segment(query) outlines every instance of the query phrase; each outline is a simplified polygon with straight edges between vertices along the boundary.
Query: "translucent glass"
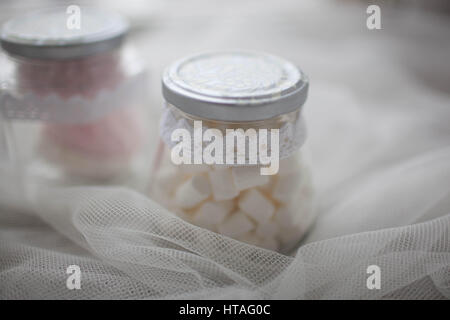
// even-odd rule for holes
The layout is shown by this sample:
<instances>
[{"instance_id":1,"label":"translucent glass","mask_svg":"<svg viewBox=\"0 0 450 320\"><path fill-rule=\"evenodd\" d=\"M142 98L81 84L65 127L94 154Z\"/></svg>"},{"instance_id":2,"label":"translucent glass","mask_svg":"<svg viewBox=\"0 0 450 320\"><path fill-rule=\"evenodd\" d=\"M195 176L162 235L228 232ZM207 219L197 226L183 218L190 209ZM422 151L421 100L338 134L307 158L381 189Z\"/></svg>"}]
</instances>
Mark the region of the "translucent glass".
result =
<instances>
[{"instance_id":1,"label":"translucent glass","mask_svg":"<svg viewBox=\"0 0 450 320\"><path fill-rule=\"evenodd\" d=\"M132 49L125 47L114 51L72 60L41 60L4 56L6 68L2 76L1 98L2 134L4 141L4 150L8 155L8 162L3 160L3 167L8 166L20 177L26 179L36 179L51 183L78 184L118 183L136 174L143 162L145 134L144 114L146 102L146 70ZM126 94L130 95L133 99L127 99Z\"/></svg>"},{"instance_id":2,"label":"translucent glass","mask_svg":"<svg viewBox=\"0 0 450 320\"><path fill-rule=\"evenodd\" d=\"M302 150L298 150L285 159L281 159L278 174L262 176L258 166L244 165L225 165L187 164L175 165L171 159L171 150L161 139L154 163L151 188L151 196L157 201L188 222L238 240L268 249L287 253L297 245L314 219L313 200L313 187L311 174ZM297 119L297 111L265 121L238 123L219 122L204 120L203 125L209 128L217 128L223 132L228 128L256 129L261 128L271 129L279 128L288 121ZM182 117L191 122L202 119L192 117L169 105L178 117Z\"/></svg>"}]
</instances>

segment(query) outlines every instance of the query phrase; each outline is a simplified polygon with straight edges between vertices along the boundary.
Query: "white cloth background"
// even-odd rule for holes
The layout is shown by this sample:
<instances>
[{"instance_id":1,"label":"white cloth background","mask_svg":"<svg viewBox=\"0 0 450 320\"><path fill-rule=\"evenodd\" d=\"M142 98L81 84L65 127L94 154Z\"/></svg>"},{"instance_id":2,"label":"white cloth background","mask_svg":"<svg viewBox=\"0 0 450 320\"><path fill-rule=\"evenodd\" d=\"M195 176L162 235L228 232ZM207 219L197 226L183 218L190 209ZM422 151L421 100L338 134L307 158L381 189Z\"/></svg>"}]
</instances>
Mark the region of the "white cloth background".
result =
<instances>
[{"instance_id":1,"label":"white cloth background","mask_svg":"<svg viewBox=\"0 0 450 320\"><path fill-rule=\"evenodd\" d=\"M365 26L365 7L348 2L296 1L258 2L233 1L221 2L203 1L149 2L148 10L127 8L134 21L136 43L146 55L153 76L151 85L152 145L156 148L157 123L161 110L159 75L163 67L176 58L198 51L227 48L244 48L268 51L293 60L301 66L311 78L310 95L305 110L315 177L319 218L302 245L292 257L282 255L247 245L192 226L170 215L144 195L124 188L82 187L52 190L40 187L30 200L16 194L6 174L0 178L1 203L0 216L0 298L112 299L195 298L377 299L384 298L442 299L450 297L450 107L449 20L432 14L406 10L390 11L382 6L382 31L368 31ZM66 268L73 264L80 265L82 273L81 290L67 290L66 285ZM374 264L381 268L381 290L368 290L366 268Z\"/></svg>"}]
</instances>

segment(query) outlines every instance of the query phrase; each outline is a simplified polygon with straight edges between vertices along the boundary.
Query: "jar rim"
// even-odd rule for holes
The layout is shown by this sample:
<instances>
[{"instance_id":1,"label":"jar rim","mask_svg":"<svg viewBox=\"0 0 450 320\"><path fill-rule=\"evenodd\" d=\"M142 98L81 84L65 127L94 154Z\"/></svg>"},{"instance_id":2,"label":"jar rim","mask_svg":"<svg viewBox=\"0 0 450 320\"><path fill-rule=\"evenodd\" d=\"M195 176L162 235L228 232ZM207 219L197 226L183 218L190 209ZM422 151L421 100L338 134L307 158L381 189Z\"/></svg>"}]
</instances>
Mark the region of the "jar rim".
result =
<instances>
[{"instance_id":1,"label":"jar rim","mask_svg":"<svg viewBox=\"0 0 450 320\"><path fill-rule=\"evenodd\" d=\"M307 76L297 67L287 60L265 53L240 50L233 51L209 52L195 55L176 61L165 70L162 80L162 92L166 101L189 114L211 120L224 121L254 121L265 120L300 109L306 101L309 84Z\"/></svg>"},{"instance_id":2,"label":"jar rim","mask_svg":"<svg viewBox=\"0 0 450 320\"><path fill-rule=\"evenodd\" d=\"M1 46L8 54L25 58L40 59L71 59L84 57L115 49L121 46L129 28L129 24L121 15L92 7L81 7L80 15L82 19L80 28L70 29L67 24L69 16L66 7L59 6L32 12L14 17L4 23L1 31L0 42Z\"/></svg>"}]
</instances>

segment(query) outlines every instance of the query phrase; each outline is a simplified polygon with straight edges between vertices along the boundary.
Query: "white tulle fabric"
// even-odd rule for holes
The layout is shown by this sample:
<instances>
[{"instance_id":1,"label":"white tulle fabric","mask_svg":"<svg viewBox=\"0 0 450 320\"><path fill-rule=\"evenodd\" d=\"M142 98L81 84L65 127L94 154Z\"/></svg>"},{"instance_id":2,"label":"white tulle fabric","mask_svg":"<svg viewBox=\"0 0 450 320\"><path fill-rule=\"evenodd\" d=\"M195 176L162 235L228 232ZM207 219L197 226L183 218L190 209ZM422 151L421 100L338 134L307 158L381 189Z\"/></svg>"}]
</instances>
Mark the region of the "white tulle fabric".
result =
<instances>
[{"instance_id":1,"label":"white tulle fabric","mask_svg":"<svg viewBox=\"0 0 450 320\"><path fill-rule=\"evenodd\" d=\"M151 45L151 56L156 59L158 46L164 48L159 57L162 62L167 52L179 50L182 42L187 53L206 43L210 46L226 43L234 46L249 45L258 41L241 30L254 30L255 25L282 51L307 65L312 85L304 116L309 128L308 137L318 198L318 220L293 256L286 256L254 247L193 226L175 217L143 194L120 188L85 187L52 189L38 186L27 196L13 192L13 182L3 173L0 180L0 204L9 203L9 208L0 208L0 299L34 298L79 299L111 298L118 299L230 298L237 299L450 299L450 113L448 92L442 91L447 75L445 65L433 61L446 61L448 50L442 50L450 26L435 19L414 15L414 19L404 19L408 12L383 21L406 29L412 39L379 33L373 43L357 36L365 8L340 7L318 2L302 5L297 1L285 1L283 6L263 6L252 19L220 20L220 8L208 6L206 1L197 3L207 14L197 21L201 26L188 42L172 25L191 18L195 11L164 8L180 15L160 26L157 47ZM66 267L79 264L82 273L81 290L67 290ZM368 290L366 285L368 265L378 265L381 270L381 290ZM253 12L255 3L236 2L236 11L244 17ZM156 145L159 114L155 114L154 134L150 137ZM330 34L346 37L345 44L330 38ZM300 29L298 16L290 13L303 11ZM430 77L430 69L435 81L418 81ZM426 39L426 46L417 46L421 39ZM416 39L414 31L419 29L421 37ZM441 50L429 50L433 43ZM329 42L334 49L330 58ZM333 9L333 15L322 13Z\"/></svg>"}]
</instances>

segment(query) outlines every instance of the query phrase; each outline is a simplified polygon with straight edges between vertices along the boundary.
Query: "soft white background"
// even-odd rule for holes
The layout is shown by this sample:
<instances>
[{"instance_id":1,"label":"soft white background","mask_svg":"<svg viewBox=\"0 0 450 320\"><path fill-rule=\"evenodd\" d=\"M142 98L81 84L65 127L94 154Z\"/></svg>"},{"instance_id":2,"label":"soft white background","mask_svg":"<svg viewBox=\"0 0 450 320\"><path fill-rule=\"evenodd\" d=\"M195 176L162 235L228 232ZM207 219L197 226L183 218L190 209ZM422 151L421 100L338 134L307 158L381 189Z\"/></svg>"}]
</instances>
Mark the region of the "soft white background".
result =
<instances>
[{"instance_id":1,"label":"soft white background","mask_svg":"<svg viewBox=\"0 0 450 320\"><path fill-rule=\"evenodd\" d=\"M144 1L130 0L125 7L119 0L98 2L120 10L132 18L133 30L131 40L143 53L150 70L151 154L156 146L158 120L161 110L159 77L164 66L184 55L206 50L241 48L267 51L288 58L300 66L311 77L310 95L304 110L309 130L308 144L311 150L318 198L318 220L293 258L249 246L194 227L168 215L145 196L126 189L96 188L85 187L55 190L42 189L30 203L15 191L5 175L0 177L0 190L3 208L0 212L0 298L55 298L60 299L103 298L308 298L336 299L421 298L438 299L450 297L450 44L450 20L447 16L409 6L382 5L382 30L370 31L366 28L366 4L356 1ZM80 265L82 272L82 290L66 290L66 267L72 264ZM372 264L380 265L382 278L381 290L367 290L366 285L366 267ZM51 2L24 1L19 3L6 1L0 18Z\"/></svg>"}]
</instances>

